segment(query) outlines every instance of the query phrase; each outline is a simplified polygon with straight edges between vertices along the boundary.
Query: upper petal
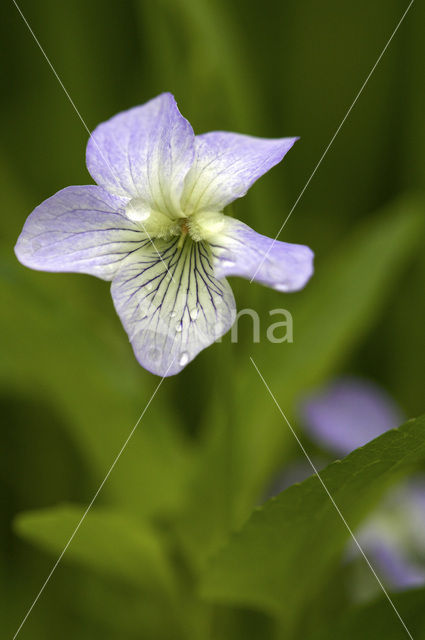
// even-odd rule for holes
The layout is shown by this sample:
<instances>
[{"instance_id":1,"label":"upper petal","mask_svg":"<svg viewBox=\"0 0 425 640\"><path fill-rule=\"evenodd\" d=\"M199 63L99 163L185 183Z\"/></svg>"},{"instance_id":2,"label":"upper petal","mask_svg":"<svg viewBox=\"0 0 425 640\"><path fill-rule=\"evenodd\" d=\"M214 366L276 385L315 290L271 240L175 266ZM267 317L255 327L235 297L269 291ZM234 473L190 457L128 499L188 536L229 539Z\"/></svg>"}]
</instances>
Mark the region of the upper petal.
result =
<instances>
[{"instance_id":1,"label":"upper petal","mask_svg":"<svg viewBox=\"0 0 425 640\"><path fill-rule=\"evenodd\" d=\"M235 219L224 216L224 224L221 231L211 238L210 243L214 258L214 270L217 277L232 276L239 276L255 280L267 286L286 292L299 290L306 284L313 272L313 252L307 246L277 241L257 233L245 224Z\"/></svg>"},{"instance_id":2,"label":"upper petal","mask_svg":"<svg viewBox=\"0 0 425 640\"><path fill-rule=\"evenodd\" d=\"M182 202L184 207L191 211L209 210L220 211L229 203L245 194L251 185L261 176L282 160L284 156L298 138L266 139L228 132L211 132L195 137L195 159L186 179Z\"/></svg>"},{"instance_id":3,"label":"upper petal","mask_svg":"<svg viewBox=\"0 0 425 640\"><path fill-rule=\"evenodd\" d=\"M21 263L33 269L58 272L80 272L94 275L109 281L122 261L146 241L138 226L131 222L124 214L125 200L111 195L100 187L93 185L89 186L73 186L65 188L43 202L29 216L17 241L15 252Z\"/></svg>"},{"instance_id":4,"label":"upper petal","mask_svg":"<svg viewBox=\"0 0 425 640\"><path fill-rule=\"evenodd\" d=\"M235 317L235 304L233 294L226 280L218 280L214 275L208 245L201 242L192 242L188 237L180 250L177 238L171 241L157 240L154 246L150 243L128 258L113 280L111 291L116 309L128 334L136 356L141 365L153 373L162 376L168 376L178 373L203 349L223 335L233 324Z\"/></svg>"},{"instance_id":5,"label":"upper petal","mask_svg":"<svg viewBox=\"0 0 425 640\"><path fill-rule=\"evenodd\" d=\"M164 213L179 210L184 179L193 161L194 153L194 133L188 121L181 116L172 94L164 93L145 104L120 113L97 127L92 134L87 145L86 159L88 170L96 182L113 194L130 197L137 197L145 199L149 206Z\"/></svg>"}]
</instances>

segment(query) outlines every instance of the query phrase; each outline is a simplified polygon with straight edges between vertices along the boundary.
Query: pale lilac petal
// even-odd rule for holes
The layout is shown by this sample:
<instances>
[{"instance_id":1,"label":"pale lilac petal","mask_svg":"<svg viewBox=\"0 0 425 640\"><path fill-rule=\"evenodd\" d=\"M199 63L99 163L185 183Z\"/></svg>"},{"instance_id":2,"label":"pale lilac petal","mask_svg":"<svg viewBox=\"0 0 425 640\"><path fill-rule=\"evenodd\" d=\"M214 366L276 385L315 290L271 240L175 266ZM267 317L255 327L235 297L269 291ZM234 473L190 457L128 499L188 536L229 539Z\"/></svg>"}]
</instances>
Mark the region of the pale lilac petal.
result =
<instances>
[{"instance_id":1,"label":"pale lilac petal","mask_svg":"<svg viewBox=\"0 0 425 640\"><path fill-rule=\"evenodd\" d=\"M243 223L239 221L226 216L224 228L210 240L214 258L214 267L217 277L232 276L238 276L254 280L260 283L284 292L297 291L305 285L313 273L313 252L307 246L276 241L259 234Z\"/></svg>"},{"instance_id":2,"label":"pale lilac petal","mask_svg":"<svg viewBox=\"0 0 425 640\"><path fill-rule=\"evenodd\" d=\"M403 515L404 519L410 523L409 529L410 533L410 542L417 551L417 554L421 556L423 560L423 565L425 568L425 473L419 473L408 479L405 490L402 495Z\"/></svg>"},{"instance_id":3,"label":"pale lilac petal","mask_svg":"<svg viewBox=\"0 0 425 640\"><path fill-rule=\"evenodd\" d=\"M190 210L207 211L220 211L228 204L237 198L243 196L255 181L274 166L280 162L298 138L267 139L227 132L212 132L196 136L195 143L196 153L194 163L186 179L182 203Z\"/></svg>"},{"instance_id":4,"label":"pale lilac petal","mask_svg":"<svg viewBox=\"0 0 425 640\"><path fill-rule=\"evenodd\" d=\"M425 557L424 528L425 476L420 474L396 487L391 488L376 511L363 525L357 535L360 544L388 585L393 588L402 589L425 585ZM349 556L358 556L358 549L353 543L349 549Z\"/></svg>"},{"instance_id":5,"label":"pale lilac petal","mask_svg":"<svg viewBox=\"0 0 425 640\"><path fill-rule=\"evenodd\" d=\"M131 341L136 357L142 366L158 376L169 376L178 373L201 351L223 335L232 326L236 314L233 294L226 280L218 280L214 275L208 246L201 242L195 243L187 238L182 248L178 248L178 237L171 241L156 240L129 258L113 280L111 291L115 306Z\"/></svg>"},{"instance_id":6,"label":"pale lilac petal","mask_svg":"<svg viewBox=\"0 0 425 640\"><path fill-rule=\"evenodd\" d=\"M180 211L180 201L184 180L192 164L194 153L194 133L188 121L181 116L172 94L164 93L145 104L121 113L96 127L88 143L86 159L88 170L96 182L113 194L145 200L148 206L163 213L175 214Z\"/></svg>"},{"instance_id":7,"label":"pale lilac petal","mask_svg":"<svg viewBox=\"0 0 425 640\"><path fill-rule=\"evenodd\" d=\"M389 396L381 389L371 382L348 378L336 382L323 392L311 396L305 399L300 408L301 415L304 425L310 436L322 446L340 455L345 455L380 435L390 429L399 426L403 420L402 413Z\"/></svg>"},{"instance_id":8,"label":"pale lilac petal","mask_svg":"<svg viewBox=\"0 0 425 640\"><path fill-rule=\"evenodd\" d=\"M78 272L91 274L106 280L110 280L124 259L131 253L139 248L146 240L139 227L125 217L124 210L126 200L111 195L100 187L94 185L67 187L46 200L31 213L26 222L15 246L15 253L22 264L33 269L56 272Z\"/></svg>"},{"instance_id":9,"label":"pale lilac petal","mask_svg":"<svg viewBox=\"0 0 425 640\"><path fill-rule=\"evenodd\" d=\"M392 546L376 540L374 544L364 550L369 553L369 556L377 572L392 589L402 590L410 588L419 587L425 585L425 566L416 561L412 558L407 557L396 545Z\"/></svg>"}]
</instances>

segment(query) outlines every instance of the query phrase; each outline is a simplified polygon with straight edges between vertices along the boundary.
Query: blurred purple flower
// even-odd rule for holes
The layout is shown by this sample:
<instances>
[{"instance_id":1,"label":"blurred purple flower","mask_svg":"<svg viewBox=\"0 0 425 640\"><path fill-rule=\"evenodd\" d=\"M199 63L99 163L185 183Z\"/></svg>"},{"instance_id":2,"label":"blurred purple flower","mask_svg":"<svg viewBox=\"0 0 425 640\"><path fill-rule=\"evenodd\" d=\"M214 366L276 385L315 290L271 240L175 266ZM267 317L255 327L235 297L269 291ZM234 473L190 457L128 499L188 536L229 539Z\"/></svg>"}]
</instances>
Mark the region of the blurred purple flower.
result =
<instances>
[{"instance_id":1,"label":"blurred purple flower","mask_svg":"<svg viewBox=\"0 0 425 640\"><path fill-rule=\"evenodd\" d=\"M336 381L325 390L304 398L299 408L300 416L304 427L311 439L331 452L344 456L390 429L397 427L403 422L403 414L386 392L372 382L354 378L347 378Z\"/></svg>"},{"instance_id":2,"label":"blurred purple flower","mask_svg":"<svg viewBox=\"0 0 425 640\"><path fill-rule=\"evenodd\" d=\"M363 525L357 533L357 539L367 555L371 558L378 573L393 590L401 590L425 585L425 476L421 474L390 490L376 511ZM354 543L350 545L349 556L358 555L358 550Z\"/></svg>"},{"instance_id":3,"label":"blurred purple flower","mask_svg":"<svg viewBox=\"0 0 425 640\"><path fill-rule=\"evenodd\" d=\"M358 531L356 536L365 552L372 560L379 573L391 588L402 589L425 584L425 475L418 476L390 490L375 512ZM380 435L389 429L399 426L403 421L402 412L385 392L375 384L357 378L337 380L326 389L305 399L299 407L303 425L310 438L324 449L339 455L345 455ZM350 543L348 555L353 558L359 554L358 547Z\"/></svg>"},{"instance_id":4,"label":"blurred purple flower","mask_svg":"<svg viewBox=\"0 0 425 640\"><path fill-rule=\"evenodd\" d=\"M189 123L180 113L172 94L164 93L143 105L118 114L95 129L87 145L87 167L97 185L68 187L60 191L37 207L27 219L15 249L18 258L25 266L46 271L87 273L112 282L111 291L115 307L129 336L137 359L148 370L158 375L175 375L202 350L228 331L235 319L235 300L225 276L242 276L282 291L294 291L302 288L313 273L313 254L309 247L275 241L257 233L243 223L221 213L227 205L244 194L258 178L280 162L297 138L265 139L227 132L213 132L195 136Z\"/></svg>"}]
</instances>

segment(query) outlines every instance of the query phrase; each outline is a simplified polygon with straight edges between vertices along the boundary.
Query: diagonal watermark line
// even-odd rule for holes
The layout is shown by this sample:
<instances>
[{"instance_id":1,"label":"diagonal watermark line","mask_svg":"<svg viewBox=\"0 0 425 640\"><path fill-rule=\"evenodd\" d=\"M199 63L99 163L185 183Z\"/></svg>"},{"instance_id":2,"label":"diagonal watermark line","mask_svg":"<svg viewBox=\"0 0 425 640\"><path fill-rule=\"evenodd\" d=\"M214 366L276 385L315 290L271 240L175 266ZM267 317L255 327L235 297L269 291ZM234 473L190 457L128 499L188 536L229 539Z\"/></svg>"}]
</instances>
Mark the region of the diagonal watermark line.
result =
<instances>
[{"instance_id":1,"label":"diagonal watermark line","mask_svg":"<svg viewBox=\"0 0 425 640\"><path fill-rule=\"evenodd\" d=\"M129 434L105 476L91 500L82 516L48 575L31 605L14 635L12 640L16 639L21 630L45 589L62 559L77 533L96 500L132 437L163 382L174 361L173 359L166 372L159 382L142 412Z\"/></svg>"},{"instance_id":2,"label":"diagonal watermark line","mask_svg":"<svg viewBox=\"0 0 425 640\"><path fill-rule=\"evenodd\" d=\"M327 487L320 474L288 419L279 404L269 386L252 357L249 358L251 362L282 417L286 423L311 467L321 484L336 511L367 564L381 589L402 625L410 640L414 640L411 634L393 601L373 567L355 535Z\"/></svg>"},{"instance_id":3,"label":"diagonal watermark line","mask_svg":"<svg viewBox=\"0 0 425 640\"><path fill-rule=\"evenodd\" d=\"M66 88L57 72L31 27L19 6L15 0L12 1L33 38L54 75L86 131L89 135L103 160L108 167L117 185L120 186L120 183L118 177L111 166L108 160L104 155L93 136ZM165 268L172 281L175 282L173 277L156 246L151 236L142 222L140 222L142 227L158 256Z\"/></svg>"},{"instance_id":4,"label":"diagonal watermark line","mask_svg":"<svg viewBox=\"0 0 425 640\"><path fill-rule=\"evenodd\" d=\"M267 258L278 238L309 185L336 138L366 86L381 60L414 2L414 0L411 0L381 52L372 68L367 76L342 120L313 170L307 181L298 196L270 246L249 282L252 283L256 275Z\"/></svg>"},{"instance_id":5,"label":"diagonal watermark line","mask_svg":"<svg viewBox=\"0 0 425 640\"><path fill-rule=\"evenodd\" d=\"M91 133L80 113L71 97L54 67L32 29L20 8L15 0L12 1L29 31L53 73L64 92L85 129L91 138Z\"/></svg>"}]
</instances>

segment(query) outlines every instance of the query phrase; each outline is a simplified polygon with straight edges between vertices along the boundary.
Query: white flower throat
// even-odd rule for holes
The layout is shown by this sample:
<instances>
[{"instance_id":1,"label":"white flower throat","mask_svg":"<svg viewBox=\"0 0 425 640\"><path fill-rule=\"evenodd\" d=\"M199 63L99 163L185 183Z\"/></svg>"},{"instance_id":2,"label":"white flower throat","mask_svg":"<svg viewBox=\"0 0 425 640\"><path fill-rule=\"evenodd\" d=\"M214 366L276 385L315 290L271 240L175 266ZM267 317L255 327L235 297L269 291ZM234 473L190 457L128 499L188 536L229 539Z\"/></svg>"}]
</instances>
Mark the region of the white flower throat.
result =
<instances>
[{"instance_id":1,"label":"white flower throat","mask_svg":"<svg viewBox=\"0 0 425 640\"><path fill-rule=\"evenodd\" d=\"M132 221L139 224L142 232L152 238L157 238L170 239L176 236L180 236L179 245L182 245L186 236L197 242L203 240L207 241L221 232L224 228L227 216L220 212L206 211L196 211L187 215L183 212L179 213L166 213L153 209L141 198L133 198L127 203L125 211L126 216Z\"/></svg>"}]
</instances>

